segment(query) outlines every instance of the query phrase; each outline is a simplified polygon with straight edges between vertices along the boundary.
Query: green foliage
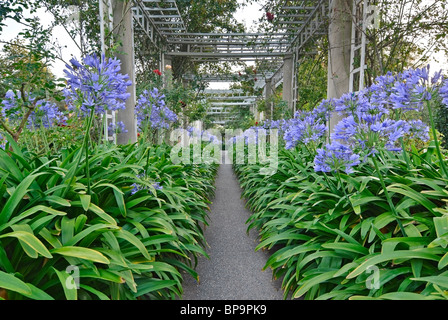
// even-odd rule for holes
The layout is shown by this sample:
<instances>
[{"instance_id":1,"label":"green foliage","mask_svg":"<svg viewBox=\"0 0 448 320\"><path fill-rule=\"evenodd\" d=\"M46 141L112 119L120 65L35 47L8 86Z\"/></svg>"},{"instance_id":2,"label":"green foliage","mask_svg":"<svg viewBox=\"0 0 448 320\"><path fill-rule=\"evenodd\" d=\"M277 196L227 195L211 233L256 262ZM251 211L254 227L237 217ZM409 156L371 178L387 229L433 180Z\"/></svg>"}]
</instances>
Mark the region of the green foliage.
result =
<instances>
[{"instance_id":1,"label":"green foliage","mask_svg":"<svg viewBox=\"0 0 448 320\"><path fill-rule=\"evenodd\" d=\"M286 297L313 299L448 299L446 279L447 270L447 183L440 173L433 143L421 154L414 149L410 156L410 169L402 156L382 154L378 174L371 160L358 168L353 175L328 175L314 172L312 165L312 156L305 150L279 150L279 171L270 177L260 175L261 165L234 165L244 191L243 195L254 214L248 219L248 229L258 229L260 233L260 243L256 250L268 249L272 251L264 269L271 268L277 278L283 277L283 287ZM378 175L383 177L394 206L407 233L407 237L403 237L392 209L384 194ZM372 277L372 269L377 271L377 287Z\"/></svg>"},{"instance_id":2,"label":"green foliage","mask_svg":"<svg viewBox=\"0 0 448 320\"><path fill-rule=\"evenodd\" d=\"M169 146L130 145L118 147L100 146L91 151L88 162L81 159L79 167L74 160L80 152L79 146L66 149L52 156L37 156L28 150L19 148L12 138L6 147L11 152L0 151L0 287L6 290L6 298L12 300L33 299L174 299L182 295L182 270L198 279L194 269L197 257L206 254L203 248L205 242L200 224L207 224L208 198L213 192L213 181L217 168L203 165L185 166L174 166L167 156L170 150ZM79 290L67 284L73 284L72 272L67 268L76 266L79 271ZM133 193L134 182L145 187ZM84 167L88 163L90 178L86 177ZM152 185L157 182L164 187L159 191ZM74 173L74 180L70 179L70 172Z\"/></svg>"}]
</instances>

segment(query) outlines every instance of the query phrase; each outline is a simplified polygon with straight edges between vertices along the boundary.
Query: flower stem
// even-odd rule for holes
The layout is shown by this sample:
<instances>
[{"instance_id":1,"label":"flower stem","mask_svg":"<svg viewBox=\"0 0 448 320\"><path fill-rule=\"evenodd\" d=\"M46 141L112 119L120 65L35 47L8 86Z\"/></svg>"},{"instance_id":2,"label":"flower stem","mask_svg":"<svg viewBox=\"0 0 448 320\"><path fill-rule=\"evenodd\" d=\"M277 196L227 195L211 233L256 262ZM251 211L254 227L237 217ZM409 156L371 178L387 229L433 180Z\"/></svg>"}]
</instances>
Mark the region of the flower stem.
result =
<instances>
[{"instance_id":1,"label":"flower stem","mask_svg":"<svg viewBox=\"0 0 448 320\"><path fill-rule=\"evenodd\" d=\"M74 181L76 173L76 170L79 166L83 154L84 148L86 151L86 168L88 168L88 146L86 147L88 141L90 129L92 125L94 113L94 109L92 109L92 111L87 123L86 133L85 134L82 146L79 150L79 152L75 161L76 165L70 169L67 180L69 181L63 193L62 197L65 198L66 195L70 187ZM88 181L88 190L90 194L90 177L87 177ZM88 174L90 174L89 171Z\"/></svg>"},{"instance_id":2,"label":"flower stem","mask_svg":"<svg viewBox=\"0 0 448 320\"><path fill-rule=\"evenodd\" d=\"M88 189L87 190L87 194L90 195L91 187L90 177L89 158L89 150L90 134L90 130L93 122L94 114L94 110L93 108L90 115L88 127L85 135L85 139L84 143L85 147L86 166L85 168L86 172L87 184Z\"/></svg>"}]
</instances>

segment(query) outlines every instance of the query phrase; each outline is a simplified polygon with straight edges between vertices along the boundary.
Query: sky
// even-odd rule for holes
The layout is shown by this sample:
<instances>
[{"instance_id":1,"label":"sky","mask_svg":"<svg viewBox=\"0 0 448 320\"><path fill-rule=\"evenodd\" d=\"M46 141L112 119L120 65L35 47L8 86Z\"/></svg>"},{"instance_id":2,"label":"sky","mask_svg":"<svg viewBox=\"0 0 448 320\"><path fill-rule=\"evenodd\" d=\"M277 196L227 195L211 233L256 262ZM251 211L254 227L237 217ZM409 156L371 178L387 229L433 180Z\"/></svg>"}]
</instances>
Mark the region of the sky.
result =
<instances>
[{"instance_id":1,"label":"sky","mask_svg":"<svg viewBox=\"0 0 448 320\"><path fill-rule=\"evenodd\" d=\"M67 62L74 56L80 59L80 52L74 42L70 37L62 26L59 26L54 29L52 36L52 43L56 43L61 46L66 47L62 52L62 58ZM0 41L10 41L17 37L17 36L23 29L22 25L10 19L6 21L6 26L0 36ZM36 12L35 16L38 16L43 26L48 27L53 19L53 15L45 10L43 7ZM65 68L65 63L58 59L56 59L52 66L51 70L56 77L64 77L63 69ZM3 49L4 44L0 42L0 49Z\"/></svg>"}]
</instances>

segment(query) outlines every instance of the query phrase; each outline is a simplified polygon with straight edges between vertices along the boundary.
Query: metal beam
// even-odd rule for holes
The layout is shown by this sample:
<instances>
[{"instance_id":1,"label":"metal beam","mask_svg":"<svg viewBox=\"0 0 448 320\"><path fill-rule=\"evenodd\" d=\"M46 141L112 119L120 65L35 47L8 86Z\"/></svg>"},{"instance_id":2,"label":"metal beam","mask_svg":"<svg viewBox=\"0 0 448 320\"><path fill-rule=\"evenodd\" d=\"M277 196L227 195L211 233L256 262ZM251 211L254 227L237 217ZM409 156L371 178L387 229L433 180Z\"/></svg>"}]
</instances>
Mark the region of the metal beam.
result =
<instances>
[{"instance_id":1,"label":"metal beam","mask_svg":"<svg viewBox=\"0 0 448 320\"><path fill-rule=\"evenodd\" d=\"M263 57L283 57L287 53L281 52L256 52L248 51L246 52L225 53L213 52L170 52L169 55L172 56L185 56L194 57L215 58L237 58L246 57L250 58Z\"/></svg>"}]
</instances>

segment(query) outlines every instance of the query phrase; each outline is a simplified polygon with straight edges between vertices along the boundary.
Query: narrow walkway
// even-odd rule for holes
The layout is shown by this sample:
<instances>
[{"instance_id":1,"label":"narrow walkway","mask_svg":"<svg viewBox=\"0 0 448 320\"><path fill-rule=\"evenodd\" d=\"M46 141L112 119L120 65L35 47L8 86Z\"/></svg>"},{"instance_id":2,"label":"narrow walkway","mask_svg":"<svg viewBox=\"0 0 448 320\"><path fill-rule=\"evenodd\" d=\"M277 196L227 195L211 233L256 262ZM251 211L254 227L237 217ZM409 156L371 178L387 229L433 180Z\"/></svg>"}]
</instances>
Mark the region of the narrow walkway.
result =
<instances>
[{"instance_id":1,"label":"narrow walkway","mask_svg":"<svg viewBox=\"0 0 448 320\"><path fill-rule=\"evenodd\" d=\"M206 250L211 259L200 257L197 269L200 279L199 285L191 276L185 275L183 300L282 300L281 280L272 280L272 270L261 271L268 258L268 253L261 251L254 252L258 243L256 231L251 230L248 236L246 221L250 215L241 196L241 189L231 166L225 162L219 168L216 184L216 194L211 207L210 224L205 230L205 237L210 247Z\"/></svg>"}]
</instances>

